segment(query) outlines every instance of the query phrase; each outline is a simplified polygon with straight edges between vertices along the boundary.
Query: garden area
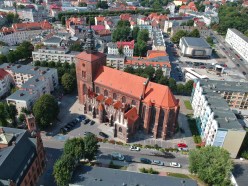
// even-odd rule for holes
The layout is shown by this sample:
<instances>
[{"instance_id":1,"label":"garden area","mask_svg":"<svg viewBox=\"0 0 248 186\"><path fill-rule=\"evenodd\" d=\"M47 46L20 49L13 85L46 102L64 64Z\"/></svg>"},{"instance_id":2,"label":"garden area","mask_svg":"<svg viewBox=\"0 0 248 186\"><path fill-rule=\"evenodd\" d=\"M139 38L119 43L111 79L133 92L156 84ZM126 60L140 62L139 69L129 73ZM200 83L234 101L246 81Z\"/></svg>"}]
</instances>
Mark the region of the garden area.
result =
<instances>
[{"instance_id":1,"label":"garden area","mask_svg":"<svg viewBox=\"0 0 248 186\"><path fill-rule=\"evenodd\" d=\"M197 146L198 148L199 146L197 144L201 144L202 141L201 138L200 134L197 128L196 121L192 116L192 115L189 114L187 115L189 127L191 131L193 138L193 139Z\"/></svg>"},{"instance_id":2,"label":"garden area","mask_svg":"<svg viewBox=\"0 0 248 186\"><path fill-rule=\"evenodd\" d=\"M184 104L185 106L188 110L192 110L192 108L191 104L189 100L184 100Z\"/></svg>"}]
</instances>

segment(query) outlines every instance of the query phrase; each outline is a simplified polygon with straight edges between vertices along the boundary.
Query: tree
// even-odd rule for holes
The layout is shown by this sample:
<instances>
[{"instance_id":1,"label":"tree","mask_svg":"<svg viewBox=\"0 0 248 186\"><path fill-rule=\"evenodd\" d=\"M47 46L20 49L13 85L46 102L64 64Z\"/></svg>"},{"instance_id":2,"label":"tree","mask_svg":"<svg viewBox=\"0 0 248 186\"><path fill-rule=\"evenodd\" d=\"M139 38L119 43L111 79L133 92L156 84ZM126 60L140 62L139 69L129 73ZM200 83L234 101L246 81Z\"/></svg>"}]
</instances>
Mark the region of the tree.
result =
<instances>
[{"instance_id":1,"label":"tree","mask_svg":"<svg viewBox=\"0 0 248 186\"><path fill-rule=\"evenodd\" d=\"M19 122L21 123L25 121L25 115L22 113L20 113L18 119Z\"/></svg>"},{"instance_id":2,"label":"tree","mask_svg":"<svg viewBox=\"0 0 248 186\"><path fill-rule=\"evenodd\" d=\"M5 55L1 54L0 55L0 64L6 63L7 61L7 57Z\"/></svg>"},{"instance_id":3,"label":"tree","mask_svg":"<svg viewBox=\"0 0 248 186\"><path fill-rule=\"evenodd\" d=\"M33 112L35 117L38 124L41 128L45 128L51 124L57 117L57 116L59 113L59 108L58 103L55 98L51 95L45 94L46 95L42 95L35 103L33 107Z\"/></svg>"},{"instance_id":4,"label":"tree","mask_svg":"<svg viewBox=\"0 0 248 186\"><path fill-rule=\"evenodd\" d=\"M132 32L132 36L135 41L137 41L138 34L140 29L139 30L139 26L138 28L137 26L133 28Z\"/></svg>"},{"instance_id":5,"label":"tree","mask_svg":"<svg viewBox=\"0 0 248 186\"><path fill-rule=\"evenodd\" d=\"M231 171L233 168L233 164L230 158L230 154L224 149L219 147L211 146L208 146L198 149L191 150L189 153L189 170L190 172L198 175L198 177L206 183L210 185L230 185L230 175Z\"/></svg>"},{"instance_id":6,"label":"tree","mask_svg":"<svg viewBox=\"0 0 248 186\"><path fill-rule=\"evenodd\" d=\"M175 79L171 78L169 78L168 84L169 88L173 91L171 92L175 92L177 88L176 82Z\"/></svg>"},{"instance_id":7,"label":"tree","mask_svg":"<svg viewBox=\"0 0 248 186\"><path fill-rule=\"evenodd\" d=\"M139 31L138 34L137 40L138 42L141 41L147 42L149 39L149 33L147 29L143 29Z\"/></svg>"},{"instance_id":8,"label":"tree","mask_svg":"<svg viewBox=\"0 0 248 186\"><path fill-rule=\"evenodd\" d=\"M107 1L98 1L96 5L97 8L108 9L108 6Z\"/></svg>"},{"instance_id":9,"label":"tree","mask_svg":"<svg viewBox=\"0 0 248 186\"><path fill-rule=\"evenodd\" d=\"M39 61L35 61L34 65L37 66L41 66L41 62Z\"/></svg>"},{"instance_id":10,"label":"tree","mask_svg":"<svg viewBox=\"0 0 248 186\"><path fill-rule=\"evenodd\" d=\"M8 123L7 120L7 113L8 115L6 108L6 104L2 103L1 101L0 104L0 126L6 127Z\"/></svg>"},{"instance_id":11,"label":"tree","mask_svg":"<svg viewBox=\"0 0 248 186\"><path fill-rule=\"evenodd\" d=\"M69 183L71 179L72 174L71 174L75 166L75 161L74 157L69 154L63 154L61 158L56 161L53 168L53 173L55 180L57 184L57 185L62 186L67 186Z\"/></svg>"},{"instance_id":12,"label":"tree","mask_svg":"<svg viewBox=\"0 0 248 186\"><path fill-rule=\"evenodd\" d=\"M69 49L72 51L76 51L80 52L83 51L82 46L78 43L73 43L75 44L71 45Z\"/></svg>"},{"instance_id":13,"label":"tree","mask_svg":"<svg viewBox=\"0 0 248 186\"><path fill-rule=\"evenodd\" d=\"M147 46L146 42L142 41L138 41L137 45L138 53L139 56L146 56L147 50Z\"/></svg>"},{"instance_id":14,"label":"tree","mask_svg":"<svg viewBox=\"0 0 248 186\"><path fill-rule=\"evenodd\" d=\"M93 160L97 153L99 148L97 138L94 136L96 135L91 134L87 135L84 139L85 149L85 155L84 153L85 158L89 160L89 161Z\"/></svg>"},{"instance_id":15,"label":"tree","mask_svg":"<svg viewBox=\"0 0 248 186\"><path fill-rule=\"evenodd\" d=\"M50 61L48 64L48 67L51 68L55 68L56 65L54 61Z\"/></svg>"},{"instance_id":16,"label":"tree","mask_svg":"<svg viewBox=\"0 0 248 186\"><path fill-rule=\"evenodd\" d=\"M169 81L167 77L164 76L162 77L161 78L158 82L160 84L164 85L168 85L169 83Z\"/></svg>"},{"instance_id":17,"label":"tree","mask_svg":"<svg viewBox=\"0 0 248 186\"><path fill-rule=\"evenodd\" d=\"M81 2L77 5L80 7L87 7L87 4L85 2Z\"/></svg>"},{"instance_id":18,"label":"tree","mask_svg":"<svg viewBox=\"0 0 248 186\"><path fill-rule=\"evenodd\" d=\"M177 85L177 94L182 95L184 92L184 85L180 83L178 84Z\"/></svg>"},{"instance_id":19,"label":"tree","mask_svg":"<svg viewBox=\"0 0 248 186\"><path fill-rule=\"evenodd\" d=\"M194 25L194 21L192 20L190 20L186 22L186 26L193 26Z\"/></svg>"},{"instance_id":20,"label":"tree","mask_svg":"<svg viewBox=\"0 0 248 186\"><path fill-rule=\"evenodd\" d=\"M117 23L117 28L125 27L127 27L125 26L130 27L130 22L126 20L119 20Z\"/></svg>"},{"instance_id":21,"label":"tree","mask_svg":"<svg viewBox=\"0 0 248 186\"><path fill-rule=\"evenodd\" d=\"M66 17L64 16L62 16L61 19L61 24L64 25L65 25L66 21Z\"/></svg>"},{"instance_id":22,"label":"tree","mask_svg":"<svg viewBox=\"0 0 248 186\"><path fill-rule=\"evenodd\" d=\"M134 68L132 66L129 66L125 67L124 71L128 73L134 74L135 72Z\"/></svg>"},{"instance_id":23,"label":"tree","mask_svg":"<svg viewBox=\"0 0 248 186\"><path fill-rule=\"evenodd\" d=\"M200 34L198 29L195 29L191 31L189 35L191 37L200 37Z\"/></svg>"},{"instance_id":24,"label":"tree","mask_svg":"<svg viewBox=\"0 0 248 186\"><path fill-rule=\"evenodd\" d=\"M155 75L155 82L158 83L159 81L163 76L163 72L161 68L160 68L156 70Z\"/></svg>"},{"instance_id":25,"label":"tree","mask_svg":"<svg viewBox=\"0 0 248 186\"><path fill-rule=\"evenodd\" d=\"M193 87L194 81L192 80L190 80L186 82L184 86L184 90L186 94L187 95L191 95L191 94Z\"/></svg>"},{"instance_id":26,"label":"tree","mask_svg":"<svg viewBox=\"0 0 248 186\"><path fill-rule=\"evenodd\" d=\"M68 73L66 73L62 76L61 81L62 85L64 89L66 92L66 93L70 93L74 91L76 87L76 81L75 77Z\"/></svg>"},{"instance_id":27,"label":"tree","mask_svg":"<svg viewBox=\"0 0 248 186\"><path fill-rule=\"evenodd\" d=\"M9 104L7 108L8 115L9 119L11 119L15 127L16 123L16 120L17 110L15 105L11 104Z\"/></svg>"},{"instance_id":28,"label":"tree","mask_svg":"<svg viewBox=\"0 0 248 186\"><path fill-rule=\"evenodd\" d=\"M248 31L247 29L244 33L244 35L248 37Z\"/></svg>"},{"instance_id":29,"label":"tree","mask_svg":"<svg viewBox=\"0 0 248 186\"><path fill-rule=\"evenodd\" d=\"M119 55L123 55L124 54L122 45L119 49L118 47L118 51Z\"/></svg>"},{"instance_id":30,"label":"tree","mask_svg":"<svg viewBox=\"0 0 248 186\"><path fill-rule=\"evenodd\" d=\"M145 74L150 78L148 79L152 79L155 72L155 70L152 66L148 65L150 66L146 66L144 70L144 74Z\"/></svg>"},{"instance_id":31,"label":"tree","mask_svg":"<svg viewBox=\"0 0 248 186\"><path fill-rule=\"evenodd\" d=\"M34 46L29 42L27 41L23 41L17 48L17 50L21 55L22 56L18 58L20 59L23 58L27 59L31 57L32 55L32 51L34 50ZM21 56L19 55L17 55L19 56Z\"/></svg>"},{"instance_id":32,"label":"tree","mask_svg":"<svg viewBox=\"0 0 248 186\"><path fill-rule=\"evenodd\" d=\"M183 30L179 30L179 31L175 33L171 39L173 43L179 43L180 39L183 37L184 37L188 36L188 32Z\"/></svg>"},{"instance_id":33,"label":"tree","mask_svg":"<svg viewBox=\"0 0 248 186\"><path fill-rule=\"evenodd\" d=\"M75 138L67 140L64 146L64 152L65 154L69 154L74 157L75 157L76 160L79 160L84 157L84 142L83 138Z\"/></svg>"},{"instance_id":34,"label":"tree","mask_svg":"<svg viewBox=\"0 0 248 186\"><path fill-rule=\"evenodd\" d=\"M213 42L213 38L209 36L209 37L206 38L206 40L211 47L214 43Z\"/></svg>"}]
</instances>

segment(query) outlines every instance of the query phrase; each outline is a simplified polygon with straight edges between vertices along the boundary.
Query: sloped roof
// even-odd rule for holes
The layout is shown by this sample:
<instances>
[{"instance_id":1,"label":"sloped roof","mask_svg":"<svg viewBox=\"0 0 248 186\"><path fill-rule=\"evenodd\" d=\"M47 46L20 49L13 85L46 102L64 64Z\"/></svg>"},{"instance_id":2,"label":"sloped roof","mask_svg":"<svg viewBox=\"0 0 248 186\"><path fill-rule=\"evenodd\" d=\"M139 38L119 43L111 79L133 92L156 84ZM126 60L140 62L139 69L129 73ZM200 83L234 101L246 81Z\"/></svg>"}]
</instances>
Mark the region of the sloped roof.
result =
<instances>
[{"instance_id":1,"label":"sloped roof","mask_svg":"<svg viewBox=\"0 0 248 186\"><path fill-rule=\"evenodd\" d=\"M102 53L98 52L95 52L90 54L84 51L85 52L82 52L75 56L75 58L84 60L89 61L91 62L96 60L102 58L106 57L106 55Z\"/></svg>"},{"instance_id":2,"label":"sloped roof","mask_svg":"<svg viewBox=\"0 0 248 186\"><path fill-rule=\"evenodd\" d=\"M1 68L0 69L0 80L4 79L6 75L7 76L9 73L8 72Z\"/></svg>"},{"instance_id":3,"label":"sloped roof","mask_svg":"<svg viewBox=\"0 0 248 186\"><path fill-rule=\"evenodd\" d=\"M129 42L122 42L124 41L117 42L117 46L118 48L126 46L129 46L130 49L134 49L135 43L134 45L134 40L133 40Z\"/></svg>"},{"instance_id":4,"label":"sloped roof","mask_svg":"<svg viewBox=\"0 0 248 186\"><path fill-rule=\"evenodd\" d=\"M48 29L52 29L52 25L47 21L45 20L42 22L35 22L21 23L17 23L12 25L12 29L13 28L15 32L18 31L33 30Z\"/></svg>"},{"instance_id":5,"label":"sloped roof","mask_svg":"<svg viewBox=\"0 0 248 186\"><path fill-rule=\"evenodd\" d=\"M132 123L136 121L139 117L138 112L136 108L137 107L134 107L132 108L127 112L124 114L124 117L132 121Z\"/></svg>"},{"instance_id":6,"label":"sloped roof","mask_svg":"<svg viewBox=\"0 0 248 186\"><path fill-rule=\"evenodd\" d=\"M97 84L103 85L117 91L123 92L132 96L136 98L140 98L141 94L142 96L143 84L146 80L145 78L141 77L131 74L121 71L116 70L105 66L103 66L99 68L98 73L94 82Z\"/></svg>"},{"instance_id":7,"label":"sloped roof","mask_svg":"<svg viewBox=\"0 0 248 186\"><path fill-rule=\"evenodd\" d=\"M160 106L166 108L171 108L179 105L179 101L175 98L173 94L169 88L169 87L155 83L151 82L149 82L146 88L145 93L145 97L143 101L144 102L148 104L150 101L155 105Z\"/></svg>"}]
</instances>

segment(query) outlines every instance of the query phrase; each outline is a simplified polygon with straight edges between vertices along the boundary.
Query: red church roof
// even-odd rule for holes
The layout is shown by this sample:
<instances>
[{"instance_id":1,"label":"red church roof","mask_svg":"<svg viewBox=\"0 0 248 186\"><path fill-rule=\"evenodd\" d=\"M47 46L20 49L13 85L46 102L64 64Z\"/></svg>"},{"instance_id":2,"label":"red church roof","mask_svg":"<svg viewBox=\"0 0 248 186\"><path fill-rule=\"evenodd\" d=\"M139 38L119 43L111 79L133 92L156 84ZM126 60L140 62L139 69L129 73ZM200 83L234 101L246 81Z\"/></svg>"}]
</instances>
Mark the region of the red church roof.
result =
<instances>
[{"instance_id":1,"label":"red church roof","mask_svg":"<svg viewBox=\"0 0 248 186\"><path fill-rule=\"evenodd\" d=\"M75 56L76 58L88 61L94 61L98 59L106 57L106 55L102 53L98 52L94 52L96 53L89 54L84 51L85 52L82 52Z\"/></svg>"}]
</instances>

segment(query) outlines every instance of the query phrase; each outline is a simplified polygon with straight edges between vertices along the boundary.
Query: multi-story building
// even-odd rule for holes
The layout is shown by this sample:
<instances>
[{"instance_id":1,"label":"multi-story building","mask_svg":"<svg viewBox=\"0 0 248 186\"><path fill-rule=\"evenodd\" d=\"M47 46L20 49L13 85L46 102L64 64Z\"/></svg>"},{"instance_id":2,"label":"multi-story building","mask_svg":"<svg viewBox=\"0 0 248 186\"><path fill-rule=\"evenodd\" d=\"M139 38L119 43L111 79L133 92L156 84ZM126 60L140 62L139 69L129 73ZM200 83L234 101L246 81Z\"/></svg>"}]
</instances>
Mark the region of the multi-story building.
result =
<instances>
[{"instance_id":1,"label":"multi-story building","mask_svg":"<svg viewBox=\"0 0 248 186\"><path fill-rule=\"evenodd\" d=\"M52 26L48 21L44 21L42 22L23 23L19 23L13 24L11 28L9 28L3 27L0 32L0 41L2 41L10 45L15 45L24 41L29 41L34 37L42 33L43 32L51 32L52 30Z\"/></svg>"},{"instance_id":2,"label":"multi-story building","mask_svg":"<svg viewBox=\"0 0 248 186\"><path fill-rule=\"evenodd\" d=\"M212 54L212 50L211 46L207 43L205 39L201 38L191 37L183 37L180 39L179 46L181 50L181 54L182 56L202 58L210 58Z\"/></svg>"},{"instance_id":3,"label":"multi-story building","mask_svg":"<svg viewBox=\"0 0 248 186\"><path fill-rule=\"evenodd\" d=\"M45 47L47 48L38 49L37 51L33 51L32 53L33 61L51 61L64 63L65 62L70 63L70 64L75 62L75 55L79 54L79 52L69 51L69 49L65 48L61 48Z\"/></svg>"},{"instance_id":4,"label":"multi-story building","mask_svg":"<svg viewBox=\"0 0 248 186\"><path fill-rule=\"evenodd\" d=\"M10 80L12 80L10 74L6 71L5 70L0 68L0 97L4 96L8 91L9 93L10 87L10 85L12 81Z\"/></svg>"},{"instance_id":5,"label":"multi-story building","mask_svg":"<svg viewBox=\"0 0 248 186\"><path fill-rule=\"evenodd\" d=\"M183 23L189 22L188 21L193 19L193 16L182 16L174 15L172 16L168 16L164 23L164 32L168 33L166 32L170 31L167 29L173 28L171 27L179 26Z\"/></svg>"},{"instance_id":6,"label":"multi-story building","mask_svg":"<svg viewBox=\"0 0 248 186\"><path fill-rule=\"evenodd\" d=\"M55 90L55 89L58 85L58 79L57 70L52 68L38 67L31 66L27 65L21 65L9 64L5 63L1 65L0 66L0 67L10 74L13 82L19 89L11 95L10 96L6 98L8 104L15 104L18 111L19 113L23 107L24 108L31 109L34 103L38 98L44 94L49 94Z\"/></svg>"},{"instance_id":7,"label":"multi-story building","mask_svg":"<svg viewBox=\"0 0 248 186\"><path fill-rule=\"evenodd\" d=\"M194 117L196 120L198 131L200 132L202 140L206 145L217 146L223 147L225 149L230 153L232 158L236 158L236 157L243 142L246 132L238 121L236 116L231 109L247 109L248 103L248 88L247 90L248 84L247 83L227 82L223 81L205 80L199 80L195 82L192 94L191 101L192 107L194 111Z\"/></svg>"},{"instance_id":8,"label":"multi-story building","mask_svg":"<svg viewBox=\"0 0 248 186\"><path fill-rule=\"evenodd\" d=\"M26 117L26 121L28 126L28 130L4 127L0 127L0 159L1 157L0 166L0 185L7 186L31 186L36 185L39 177L42 173L44 169L45 165L45 153L41 137L39 131L37 131L35 123L35 119L30 115Z\"/></svg>"},{"instance_id":9,"label":"multi-story building","mask_svg":"<svg viewBox=\"0 0 248 186\"><path fill-rule=\"evenodd\" d=\"M176 26L174 27L173 28L172 26L171 31L170 35L172 36L180 30L183 30L189 32L193 31L194 29L198 29L199 32L201 37L202 37L206 38L211 36L211 32L210 29L209 29L205 26L196 26L198 27L190 26Z\"/></svg>"},{"instance_id":10,"label":"multi-story building","mask_svg":"<svg viewBox=\"0 0 248 186\"><path fill-rule=\"evenodd\" d=\"M165 43L163 34L161 29L153 29L152 34L152 40L153 44L152 46L152 50L155 50L166 51L166 45Z\"/></svg>"},{"instance_id":11,"label":"multi-story building","mask_svg":"<svg viewBox=\"0 0 248 186\"><path fill-rule=\"evenodd\" d=\"M233 49L237 51L239 55L243 57L247 62L248 60L248 37L247 37L243 34L242 33L235 29L231 29L229 28L227 32L225 40Z\"/></svg>"},{"instance_id":12,"label":"multi-story building","mask_svg":"<svg viewBox=\"0 0 248 186\"><path fill-rule=\"evenodd\" d=\"M106 55L95 50L94 40L92 30L89 30L87 36L85 52L83 52L76 56L76 68L78 91L79 103L83 105L84 114L85 113L91 114L94 118L99 118L100 123L107 123L113 130L114 136L128 142L139 128L143 128L145 132L153 134L154 138L160 138L164 139L174 134L179 110L179 100L176 99L168 87L155 83L151 82L147 79L111 68L106 66Z\"/></svg>"},{"instance_id":13,"label":"multi-story building","mask_svg":"<svg viewBox=\"0 0 248 186\"><path fill-rule=\"evenodd\" d=\"M107 44L108 48L108 54L111 54L116 55L120 54L119 50L121 49L124 55L129 57L133 57L134 47L134 40L133 40L129 42L124 42L120 41L115 43L112 42Z\"/></svg>"},{"instance_id":14,"label":"multi-story building","mask_svg":"<svg viewBox=\"0 0 248 186\"><path fill-rule=\"evenodd\" d=\"M157 50L156 51L152 50L148 50L147 55L147 57L140 57L126 58L125 63L125 67L133 67L134 69L141 68L146 68L147 66L151 66L156 70L160 69L163 71L163 75L167 77L170 77L171 67L170 60L169 62L169 57L165 51L161 51Z\"/></svg>"},{"instance_id":15,"label":"multi-story building","mask_svg":"<svg viewBox=\"0 0 248 186\"><path fill-rule=\"evenodd\" d=\"M106 65L109 67L114 68L118 70L124 70L124 66L125 60L126 57L123 55L114 55L108 54L110 55L107 55Z\"/></svg>"}]
</instances>

